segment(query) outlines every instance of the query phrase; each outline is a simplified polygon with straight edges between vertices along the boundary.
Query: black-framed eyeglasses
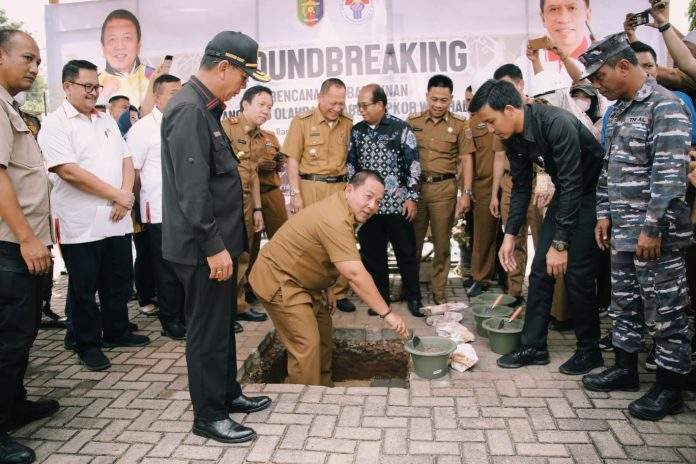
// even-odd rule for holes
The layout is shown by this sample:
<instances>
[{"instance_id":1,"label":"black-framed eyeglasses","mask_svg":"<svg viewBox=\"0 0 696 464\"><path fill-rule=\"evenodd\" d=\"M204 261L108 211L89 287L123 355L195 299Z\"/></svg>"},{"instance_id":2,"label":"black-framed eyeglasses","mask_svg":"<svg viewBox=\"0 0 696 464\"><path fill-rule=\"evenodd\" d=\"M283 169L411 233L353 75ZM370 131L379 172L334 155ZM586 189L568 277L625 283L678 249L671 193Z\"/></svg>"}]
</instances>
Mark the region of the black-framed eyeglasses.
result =
<instances>
[{"instance_id":1,"label":"black-framed eyeglasses","mask_svg":"<svg viewBox=\"0 0 696 464\"><path fill-rule=\"evenodd\" d=\"M366 103L362 102L364 103L357 103L357 105L356 105L359 110L365 110L369 107L376 104L376 102Z\"/></svg>"},{"instance_id":2,"label":"black-framed eyeglasses","mask_svg":"<svg viewBox=\"0 0 696 464\"><path fill-rule=\"evenodd\" d=\"M80 86L84 88L85 92L89 94L94 92L96 90L97 93L101 92L103 88L103 86L98 84L97 85L91 84L85 84L72 81L68 81L69 83L74 84Z\"/></svg>"}]
</instances>

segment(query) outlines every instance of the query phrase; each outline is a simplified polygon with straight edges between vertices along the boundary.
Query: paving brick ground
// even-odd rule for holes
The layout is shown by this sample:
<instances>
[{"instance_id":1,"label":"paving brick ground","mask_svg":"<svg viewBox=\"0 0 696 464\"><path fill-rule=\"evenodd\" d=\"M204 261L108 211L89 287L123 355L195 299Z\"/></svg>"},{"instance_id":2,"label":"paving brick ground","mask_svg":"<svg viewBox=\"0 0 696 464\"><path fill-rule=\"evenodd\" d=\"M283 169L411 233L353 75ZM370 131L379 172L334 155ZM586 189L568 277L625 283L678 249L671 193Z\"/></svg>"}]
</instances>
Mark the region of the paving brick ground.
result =
<instances>
[{"instance_id":1,"label":"paving brick ground","mask_svg":"<svg viewBox=\"0 0 696 464\"><path fill-rule=\"evenodd\" d=\"M223 445L190 434L192 415L187 386L184 344L161 337L158 320L141 316L132 306L131 317L154 342L148 347L105 350L113 365L109 371L94 373L83 368L72 353L63 349L63 331L42 329L31 353L31 365L26 379L31 398L46 396L59 399L62 407L57 415L19 430L15 435L37 450L38 462L54 463L280 463L367 464L544 463L554 464L581 463L696 462L696 401L689 395L687 412L654 424L629 418L625 406L647 389L654 376L643 371L641 393L593 393L582 390L579 377L561 375L556 368L571 354L575 342L571 333L550 332L551 365L511 370L498 369L484 338L473 343L481 360L471 372L453 373L440 380L424 381L412 376L409 390L394 388L332 388L257 384L244 386L245 393L265 393L274 399L271 410L234 418L256 429L260 438L245 445ZM260 324L244 323L245 331L237 340L239 367L272 328L270 322ZM363 305L353 314L336 314L336 327L379 329L381 320L367 316ZM422 321L408 316L402 305L395 305L419 334L431 333ZM63 307L66 279L61 276L55 288L54 308ZM449 290L453 299L464 298L460 278L452 277ZM473 329L473 317L466 315L465 324Z\"/></svg>"}]
</instances>

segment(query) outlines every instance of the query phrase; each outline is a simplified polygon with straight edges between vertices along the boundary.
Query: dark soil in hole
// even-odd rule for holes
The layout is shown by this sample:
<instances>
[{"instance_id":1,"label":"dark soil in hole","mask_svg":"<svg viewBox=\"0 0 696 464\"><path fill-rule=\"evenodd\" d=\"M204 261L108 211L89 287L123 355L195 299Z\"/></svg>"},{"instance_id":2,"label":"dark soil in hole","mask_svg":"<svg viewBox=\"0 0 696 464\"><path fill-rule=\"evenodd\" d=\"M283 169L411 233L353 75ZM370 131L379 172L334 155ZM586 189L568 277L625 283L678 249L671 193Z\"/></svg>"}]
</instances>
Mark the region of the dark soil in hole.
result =
<instances>
[{"instance_id":1,"label":"dark soil in hole","mask_svg":"<svg viewBox=\"0 0 696 464\"><path fill-rule=\"evenodd\" d=\"M402 341L395 340L358 341L347 339L334 340L333 365L333 381L348 386L357 386L408 387L409 361L408 353L404 351ZM287 375L287 351L273 334L272 340L248 366L241 380L242 383L283 383Z\"/></svg>"}]
</instances>

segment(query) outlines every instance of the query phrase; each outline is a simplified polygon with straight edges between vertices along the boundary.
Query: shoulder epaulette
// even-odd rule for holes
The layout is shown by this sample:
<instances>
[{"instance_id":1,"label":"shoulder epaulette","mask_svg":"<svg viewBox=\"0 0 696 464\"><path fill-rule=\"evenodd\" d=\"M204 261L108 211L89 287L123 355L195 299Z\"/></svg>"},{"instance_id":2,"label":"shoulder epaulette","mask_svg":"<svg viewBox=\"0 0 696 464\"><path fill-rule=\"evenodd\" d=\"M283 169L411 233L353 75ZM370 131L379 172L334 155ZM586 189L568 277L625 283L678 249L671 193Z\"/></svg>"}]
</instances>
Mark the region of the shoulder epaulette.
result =
<instances>
[{"instance_id":1,"label":"shoulder epaulette","mask_svg":"<svg viewBox=\"0 0 696 464\"><path fill-rule=\"evenodd\" d=\"M407 119L414 119L423 116L426 112L427 111L422 111L420 112L412 113L408 115Z\"/></svg>"},{"instance_id":2,"label":"shoulder epaulette","mask_svg":"<svg viewBox=\"0 0 696 464\"><path fill-rule=\"evenodd\" d=\"M299 118L303 119L309 117L313 114L314 110L315 109L312 109L298 115Z\"/></svg>"}]
</instances>

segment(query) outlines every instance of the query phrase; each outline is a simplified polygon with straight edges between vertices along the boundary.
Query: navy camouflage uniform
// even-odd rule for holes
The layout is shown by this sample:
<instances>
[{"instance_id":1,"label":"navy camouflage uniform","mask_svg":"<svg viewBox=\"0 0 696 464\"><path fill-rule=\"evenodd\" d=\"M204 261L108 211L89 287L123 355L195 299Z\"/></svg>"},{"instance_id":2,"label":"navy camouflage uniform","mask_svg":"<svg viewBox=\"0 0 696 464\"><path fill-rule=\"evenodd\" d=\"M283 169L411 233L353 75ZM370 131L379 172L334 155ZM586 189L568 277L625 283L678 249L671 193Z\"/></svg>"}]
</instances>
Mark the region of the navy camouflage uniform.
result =
<instances>
[{"instance_id":1,"label":"navy camouflage uniform","mask_svg":"<svg viewBox=\"0 0 696 464\"><path fill-rule=\"evenodd\" d=\"M631 101L618 100L609 120L605 144L606 156L597 189L597 218L611 220L611 260L612 300L609 313L613 321L613 345L629 353L639 352L642 347L645 324L654 329L657 365L678 374L686 374L690 371L691 335L685 309L689 303L685 264L681 250L692 244L692 228L689 208L685 200L691 131L689 114L682 102L650 76ZM661 237L661 256L653 260L639 259L635 251L641 231L651 237Z\"/></svg>"}]
</instances>

